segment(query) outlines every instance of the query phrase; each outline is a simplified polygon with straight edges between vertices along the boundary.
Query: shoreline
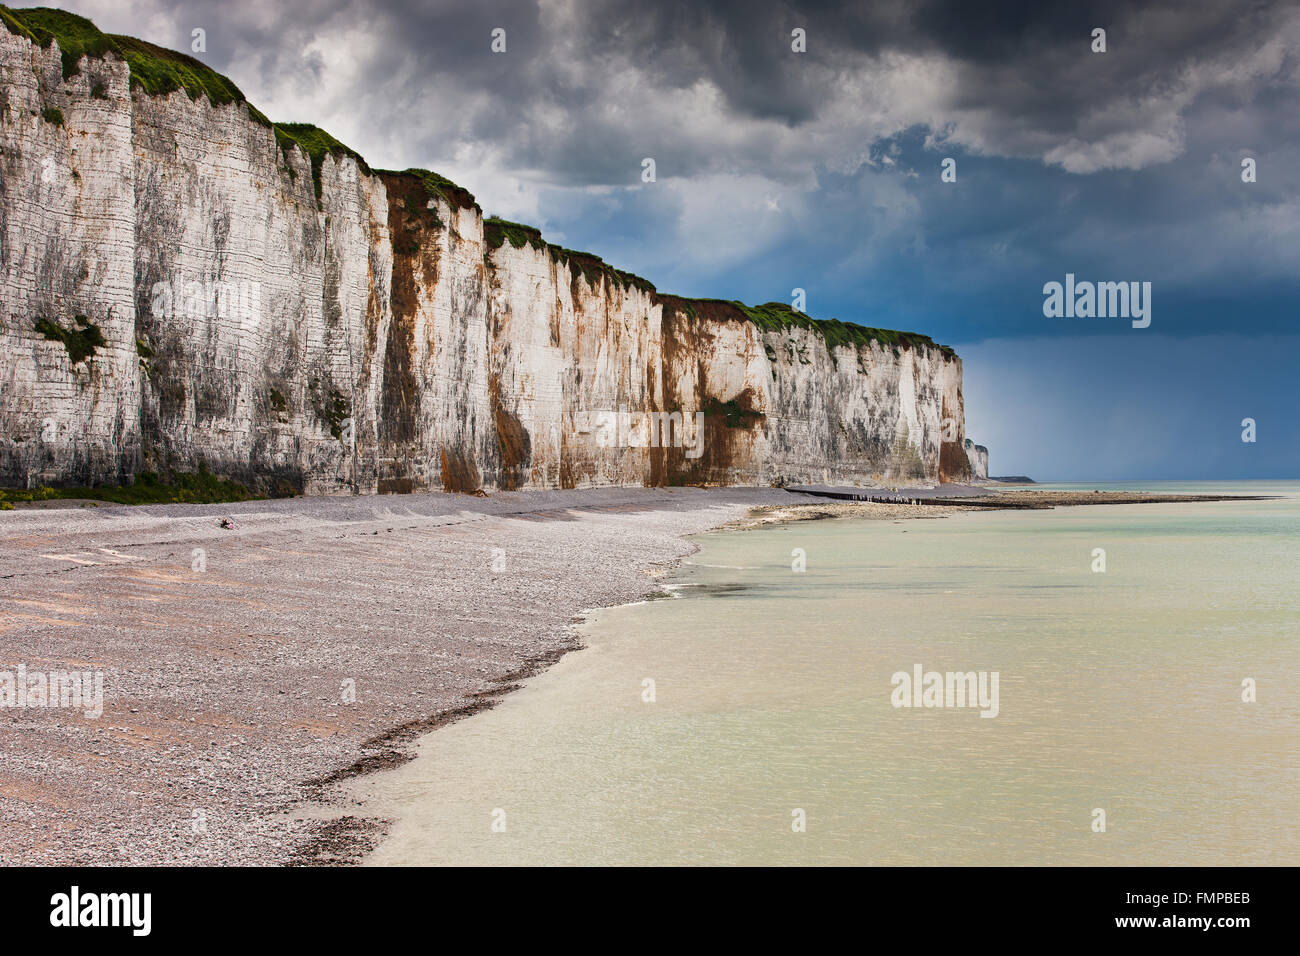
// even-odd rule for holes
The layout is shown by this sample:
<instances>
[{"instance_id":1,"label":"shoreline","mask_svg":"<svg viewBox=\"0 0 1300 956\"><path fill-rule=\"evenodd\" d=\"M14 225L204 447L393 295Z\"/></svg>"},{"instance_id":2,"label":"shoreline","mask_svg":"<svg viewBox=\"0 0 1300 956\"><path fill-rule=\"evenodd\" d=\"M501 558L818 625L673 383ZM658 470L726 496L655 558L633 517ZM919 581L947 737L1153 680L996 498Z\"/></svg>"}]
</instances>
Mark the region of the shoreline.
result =
<instances>
[{"instance_id":1,"label":"shoreline","mask_svg":"<svg viewBox=\"0 0 1300 956\"><path fill-rule=\"evenodd\" d=\"M0 709L9 745L0 754L0 824L11 864L331 864L356 862L380 837L384 825L342 805L341 781L402 765L421 735L494 706L502 697L580 645L573 628L592 610L644 600L660 591L655 581L697 548L687 535L827 517L924 518L989 508L987 501L918 505L840 502L773 489L618 488L500 493L487 499L445 494L351 498L287 499L226 504L14 510L0 519L0 628L9 646L0 668L103 670L103 716L94 721L64 709ZM326 809L328 817L294 815L307 808ZM356 701L339 697L351 680Z\"/></svg>"},{"instance_id":2,"label":"shoreline","mask_svg":"<svg viewBox=\"0 0 1300 956\"><path fill-rule=\"evenodd\" d=\"M577 645L571 625L588 609L640 600L658 590L650 573L690 552L684 536L718 527L756 505L790 500L789 493L771 489L609 489L502 493L486 498L449 494L272 500L220 505L103 506L91 509L17 509L0 514L0 624L6 647L0 669L102 671L104 712L97 720L61 707L0 708L7 746L0 750L0 831L9 864L259 864L304 862L304 847L329 854L330 832L323 823L291 820L288 815L340 779L409 760L409 743L428 730L491 705L524 678ZM341 699L349 681L356 700Z\"/></svg>"}]
</instances>

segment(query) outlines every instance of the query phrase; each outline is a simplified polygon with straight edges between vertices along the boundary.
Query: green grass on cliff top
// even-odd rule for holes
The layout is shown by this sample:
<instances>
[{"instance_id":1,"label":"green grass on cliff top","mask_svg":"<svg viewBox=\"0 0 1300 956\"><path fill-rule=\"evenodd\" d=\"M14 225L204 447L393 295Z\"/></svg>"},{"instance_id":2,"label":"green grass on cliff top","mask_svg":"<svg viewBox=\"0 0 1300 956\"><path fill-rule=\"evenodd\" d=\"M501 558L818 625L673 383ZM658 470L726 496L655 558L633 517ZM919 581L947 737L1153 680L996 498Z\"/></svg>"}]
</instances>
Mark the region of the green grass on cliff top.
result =
<instances>
[{"instance_id":1,"label":"green grass on cliff top","mask_svg":"<svg viewBox=\"0 0 1300 956\"><path fill-rule=\"evenodd\" d=\"M132 37L102 33L90 20L61 10L45 7L16 9L0 6L0 19L10 32L24 37L47 49L52 41L59 43L64 79L78 74L81 57L102 59L111 52L125 60L130 67L131 86L151 95L164 95L183 89L193 100L205 94L213 105L248 101L234 83L191 56L162 48ZM263 125L270 126L270 120L249 104L250 115Z\"/></svg>"},{"instance_id":2,"label":"green grass on cliff top","mask_svg":"<svg viewBox=\"0 0 1300 956\"><path fill-rule=\"evenodd\" d=\"M378 173L387 176L403 176L415 178L420 184L429 198L437 197L443 199L451 208L472 208L481 212L481 208L471 192L437 173L423 168L409 168L401 171L391 170L374 170Z\"/></svg>"},{"instance_id":3,"label":"green grass on cliff top","mask_svg":"<svg viewBox=\"0 0 1300 956\"><path fill-rule=\"evenodd\" d=\"M582 274L593 289L602 278L621 288L635 287L647 293L654 293L655 287L648 280L609 265L600 257L592 253L569 249L545 241L537 228L527 225L491 216L484 220L484 242L492 249L500 248L506 241L515 248L522 248L527 244L540 251L547 251L554 261L562 265L568 265L573 274Z\"/></svg>"},{"instance_id":4,"label":"green grass on cliff top","mask_svg":"<svg viewBox=\"0 0 1300 956\"><path fill-rule=\"evenodd\" d=\"M949 357L955 357L956 353L951 347L937 344L928 336L916 333L869 327L834 319L814 319L782 302L769 302L754 307L735 300L691 299L660 295L659 300L666 309L672 309L693 318L700 316L716 319L746 320L752 322L765 332L780 332L791 329L803 329L822 335L828 347L845 346L849 347L866 346L874 342L895 350L909 348L934 349Z\"/></svg>"},{"instance_id":5,"label":"green grass on cliff top","mask_svg":"<svg viewBox=\"0 0 1300 956\"><path fill-rule=\"evenodd\" d=\"M362 156L327 132L314 125L305 123L276 123L273 127L277 142L286 155L297 145L310 160L315 193L318 201L322 195L321 169L325 155L332 155L337 159L347 156L355 160L363 171L369 174L370 168Z\"/></svg>"},{"instance_id":6,"label":"green grass on cliff top","mask_svg":"<svg viewBox=\"0 0 1300 956\"><path fill-rule=\"evenodd\" d=\"M956 356L950 347L937 345L930 337L923 334L868 327L835 319L814 319L782 302L769 302L758 306L746 306L740 303L734 303L745 312L748 318L765 331L781 331L792 328L801 328L821 333L829 346L849 346L864 345L874 341L886 346L929 348L937 349L947 355Z\"/></svg>"},{"instance_id":7,"label":"green grass on cliff top","mask_svg":"<svg viewBox=\"0 0 1300 956\"><path fill-rule=\"evenodd\" d=\"M78 73L82 55L100 59L112 51L129 64L132 87L151 95L165 95L181 88L193 99L206 94L212 104L245 103L253 120L273 129L277 142L286 155L296 144L310 160L316 197L321 198L321 168L325 154L352 157L365 172L372 172L362 156L319 127L304 123L273 123L247 101L237 85L193 57L126 36L105 34L86 18L52 8L11 9L0 4L0 19L8 30L48 49L50 41L58 41L65 79ZM666 305L693 315L700 311L722 318L746 318L767 332L799 327L821 333L829 346L866 344L873 341L895 347L936 348L948 355L955 355L951 348L937 345L926 335L866 327L833 319L814 320L780 302L748 307L740 302L660 296ZM567 264L594 287L602 277L621 288L635 287L654 295L656 290L650 281L615 268L593 254L564 248L543 240L538 228L492 216L483 220L486 245L495 250L508 241L517 249L527 244L548 252L557 263ZM390 174L418 176L427 194L440 196L452 206L480 208L470 192L436 173L418 168Z\"/></svg>"},{"instance_id":8,"label":"green grass on cliff top","mask_svg":"<svg viewBox=\"0 0 1300 956\"><path fill-rule=\"evenodd\" d=\"M542 239L540 230L532 226L503 219L496 216L489 216L484 219L484 240L491 249L500 248L507 240L515 248L523 248L527 243L542 252L550 245Z\"/></svg>"},{"instance_id":9,"label":"green grass on cliff top","mask_svg":"<svg viewBox=\"0 0 1300 956\"><path fill-rule=\"evenodd\" d=\"M622 288L635 287L655 296L665 307L692 316L703 315L722 320L749 320L765 332L776 332L796 328L809 330L821 335L829 347L868 345L873 342L896 349L905 348L935 349L952 358L956 352L949 347L939 345L924 334L867 327L834 319L813 319L783 303L773 301L752 307L738 301L710 299L690 299L659 294L650 281L610 266L594 254L567 249L545 241L537 228L492 216L484 220L485 243L493 250L508 242L516 249L529 245L540 251L548 251L557 263L568 264L574 273L581 273L593 288L602 277Z\"/></svg>"},{"instance_id":10,"label":"green grass on cliff top","mask_svg":"<svg viewBox=\"0 0 1300 956\"><path fill-rule=\"evenodd\" d=\"M129 65L131 86L149 95L165 95L183 89L193 100L204 94L214 106L243 102L254 120L273 130L278 144L287 155L296 144L310 161L316 195L321 196L321 167L325 155L352 157L368 173L370 168L359 154L319 127L303 123L273 123L248 101L240 89L229 79L193 57L128 36L105 34L86 18L52 8L13 9L0 5L0 19L9 31L47 49L52 41L59 44L64 79L79 74L81 57L102 58L113 52Z\"/></svg>"},{"instance_id":11,"label":"green grass on cliff top","mask_svg":"<svg viewBox=\"0 0 1300 956\"><path fill-rule=\"evenodd\" d=\"M367 174L372 171L361 155L319 127L305 123L273 123L248 101L240 89L230 80L193 57L131 37L103 33L89 19L52 8L13 9L0 5L0 19L9 31L47 49L52 41L59 44L64 79L79 74L81 57L102 58L112 52L129 63L131 87L150 95L166 95L182 88L193 100L204 94L214 106L243 102L254 120L273 130L278 144L286 154L297 145L311 163L316 198L321 197L321 169L325 155L352 157ZM427 185L454 204L478 206L470 193L449 180L427 170L407 170L424 178Z\"/></svg>"}]
</instances>

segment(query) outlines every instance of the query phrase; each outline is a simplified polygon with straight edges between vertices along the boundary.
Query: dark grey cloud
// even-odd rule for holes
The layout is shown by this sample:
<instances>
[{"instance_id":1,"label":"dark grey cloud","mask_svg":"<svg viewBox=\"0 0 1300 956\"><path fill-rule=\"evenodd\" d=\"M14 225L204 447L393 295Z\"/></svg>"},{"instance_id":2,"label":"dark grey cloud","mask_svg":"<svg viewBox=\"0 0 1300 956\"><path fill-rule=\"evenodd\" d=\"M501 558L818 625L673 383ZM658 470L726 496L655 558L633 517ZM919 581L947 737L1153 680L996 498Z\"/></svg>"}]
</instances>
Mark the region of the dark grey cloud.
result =
<instances>
[{"instance_id":1,"label":"dark grey cloud","mask_svg":"<svg viewBox=\"0 0 1300 956\"><path fill-rule=\"evenodd\" d=\"M605 240L666 276L719 274L784 241L817 247L832 234L838 245L817 251L845 273L903 252L925 262L955 256L947 271L996 274L1012 260L1024 264L1107 248L1167 250L1169 267L1194 262L1212 270L1278 269L1298 251L1295 162L1300 149L1300 8L1284 2L971 2L794 3L777 0L557 0L543 3L343 0L235 0L217 7L183 0L147 0L128 10L109 0L68 0L104 27L184 48L193 25L208 30L207 62L228 73L274 119L318 122L380 166L426 165L460 179L495 211L563 230L566 241L594 246ZM937 160L959 157L964 185L958 196L937 187ZM1237 188L1236 166L1248 152L1261 163L1261 180L1248 191ZM1194 244L1207 233L1235 237L1238 256ZM656 195L640 183L641 160L657 162ZM807 30L808 53L790 51L790 30ZM507 53L490 52L491 30L506 29ZM1107 30L1107 53L1090 52L1094 27ZM640 219L632 229L601 209ZM996 250L992 266L981 264L975 252Z\"/></svg>"},{"instance_id":2,"label":"dark grey cloud","mask_svg":"<svg viewBox=\"0 0 1300 956\"><path fill-rule=\"evenodd\" d=\"M208 25L209 63L237 74L235 81L273 101L316 98L323 122L341 117L368 142L398 131L432 153L481 152L503 168L532 171L549 181L586 185L624 185L637 152L654 145L679 177L717 170L805 176L811 161L851 162L854 144L921 123L978 152L1039 159L1081 174L1107 168L1138 168L1167 160L1183 149L1183 115L1200 97L1277 85L1280 96L1295 94L1297 12L1288 3L967 2L791 3L780 0L664 0L569 0L555 3L331 0L240 0L222 5L152 0L150 18L110 6L107 0L72 0L69 5L129 30L134 22L171 21L177 44L187 40L189 23ZM348 59L357 89L330 92L327 73ZM507 29L508 53L494 56L488 48L491 29ZM1090 30L1108 30L1108 53L1090 52ZM808 30L808 53L791 53L790 30Z\"/></svg>"}]
</instances>

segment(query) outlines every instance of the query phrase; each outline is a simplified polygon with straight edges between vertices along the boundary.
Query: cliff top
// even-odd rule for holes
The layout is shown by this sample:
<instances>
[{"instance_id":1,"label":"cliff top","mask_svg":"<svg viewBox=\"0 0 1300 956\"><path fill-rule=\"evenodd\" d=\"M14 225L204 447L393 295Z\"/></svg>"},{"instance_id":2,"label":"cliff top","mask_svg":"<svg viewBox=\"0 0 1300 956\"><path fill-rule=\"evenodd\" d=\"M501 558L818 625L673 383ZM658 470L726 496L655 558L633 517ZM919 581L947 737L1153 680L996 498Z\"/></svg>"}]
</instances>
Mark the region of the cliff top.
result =
<instances>
[{"instance_id":1,"label":"cliff top","mask_svg":"<svg viewBox=\"0 0 1300 956\"><path fill-rule=\"evenodd\" d=\"M812 331L823 336L828 346L863 346L876 342L893 349L896 355L900 349L935 349L951 359L957 356L951 347L938 344L930 337L924 334L869 327L834 319L814 319L783 302L770 302L751 307L737 300L693 299L661 294L656 297L665 306L693 317L700 315L713 320L748 320L767 333L796 328Z\"/></svg>"},{"instance_id":2,"label":"cliff top","mask_svg":"<svg viewBox=\"0 0 1300 956\"><path fill-rule=\"evenodd\" d=\"M321 168L325 156L351 157L366 174L373 172L362 156L318 126L306 123L274 123L252 105L234 83L193 57L128 36L102 33L89 19L57 9L43 7L15 9L0 5L0 20L9 31L47 49L53 41L59 44L64 80L79 73L81 57L103 58L113 53L129 65L131 87L150 95L166 95L182 89L193 99L205 94L213 105L244 103L251 118L272 130L286 156L296 145L310 161L316 198L321 198ZM956 352L922 334L867 327L834 319L814 319L779 301L750 307L738 301L687 298L659 294L649 280L615 268L593 253L573 250L545 241L537 228L491 216L483 220L486 245L495 250L508 240L515 249L527 244L549 253L557 263L566 264L593 286L602 278L621 288L635 288L652 295L667 307L694 317L697 313L724 320L748 320L767 332L799 327L821 333L829 346L864 345L874 341L893 348L933 348L952 358ZM412 168L401 171L375 170L383 175L415 178L429 197L437 196L453 207L481 209L471 192L431 170Z\"/></svg>"},{"instance_id":3,"label":"cliff top","mask_svg":"<svg viewBox=\"0 0 1300 956\"><path fill-rule=\"evenodd\" d=\"M321 169L325 155L332 155L337 159L345 155L354 159L362 170L370 174L370 168L362 156L319 127L306 123L277 123L272 125L277 142L287 155L297 145L311 163L315 194L319 200L322 190Z\"/></svg>"},{"instance_id":4,"label":"cliff top","mask_svg":"<svg viewBox=\"0 0 1300 956\"><path fill-rule=\"evenodd\" d=\"M429 198L440 198L452 208L471 208L481 212L481 208L470 191L435 172L420 168L410 168L401 171L387 170L375 170L385 176L408 177L416 181L422 188Z\"/></svg>"},{"instance_id":5,"label":"cliff top","mask_svg":"<svg viewBox=\"0 0 1300 956\"><path fill-rule=\"evenodd\" d=\"M522 248L527 244L541 251L547 251L558 264L567 264L575 275L582 274L593 287L601 277L621 288L635 287L649 294L655 293L655 286L648 280L610 265L593 253L569 249L546 241L536 227L510 221L494 216L488 216L484 221L484 236L486 244L492 249L500 248L507 241L515 248Z\"/></svg>"},{"instance_id":6,"label":"cliff top","mask_svg":"<svg viewBox=\"0 0 1300 956\"><path fill-rule=\"evenodd\" d=\"M233 82L193 57L159 47L132 37L103 33L88 19L61 10L45 7L14 9L0 5L0 20L9 31L45 48L57 41L60 50L64 80L78 74L81 57L101 59L112 53L126 61L130 67L131 86L151 95L165 95L182 88L193 100L206 93L213 106L234 102L247 103L246 97ZM248 103L250 116L267 127L273 125L260 111Z\"/></svg>"},{"instance_id":7,"label":"cliff top","mask_svg":"<svg viewBox=\"0 0 1300 956\"><path fill-rule=\"evenodd\" d=\"M930 337L923 334L868 327L835 319L814 319L784 303L770 302L751 307L737 300L694 299L659 293L650 281L613 267L594 254L572 250L547 242L536 227L491 216L484 220L485 241L493 250L508 242L516 249L529 245L540 251L548 251L558 263L568 263L575 273L582 273L592 286L601 275L620 287L634 286L652 295L664 307L692 317L702 315L714 320L751 321L763 331L779 331L792 328L806 329L822 335L829 347L868 345L873 342L898 350L911 348L934 349L949 357L956 357L952 347L937 344Z\"/></svg>"}]
</instances>

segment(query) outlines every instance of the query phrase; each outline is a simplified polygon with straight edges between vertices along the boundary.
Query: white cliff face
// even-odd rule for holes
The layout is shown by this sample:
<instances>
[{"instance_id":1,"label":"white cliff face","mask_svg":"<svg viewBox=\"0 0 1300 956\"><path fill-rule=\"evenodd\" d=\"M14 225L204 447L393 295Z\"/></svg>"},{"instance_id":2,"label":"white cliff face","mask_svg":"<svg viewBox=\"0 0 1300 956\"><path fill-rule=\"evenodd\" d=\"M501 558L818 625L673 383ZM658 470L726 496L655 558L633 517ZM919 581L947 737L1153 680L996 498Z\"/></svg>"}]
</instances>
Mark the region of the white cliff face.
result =
<instances>
[{"instance_id":1,"label":"white cliff face","mask_svg":"<svg viewBox=\"0 0 1300 956\"><path fill-rule=\"evenodd\" d=\"M492 351L490 369L493 410L502 448L500 487L546 486L575 487L593 485L646 483L649 470L649 450L621 443L617 434L601 436L588 427L596 416L657 409L660 354L660 316L649 292L602 277L592 280L545 249L527 243L516 249L508 240L489 253L492 290L490 319Z\"/></svg>"},{"instance_id":2,"label":"white cliff face","mask_svg":"<svg viewBox=\"0 0 1300 956\"><path fill-rule=\"evenodd\" d=\"M134 342L135 306L134 171L130 101L125 63L99 63L64 82L57 47L46 50L0 29L0 270L4 278L0 301L0 381L4 396L0 409L0 482L15 485L99 474L104 481L128 475L140 442L138 361ZM74 364L64 345L35 331L36 319L45 319L72 333L82 330L77 315L101 330L106 344L97 348L93 360ZM89 95L93 83L103 84L102 97Z\"/></svg>"},{"instance_id":3,"label":"white cliff face","mask_svg":"<svg viewBox=\"0 0 1300 956\"><path fill-rule=\"evenodd\" d=\"M870 484L944 480L964 477L964 460L954 467L953 449L959 449L964 430L960 360L935 348L895 347L879 342L826 349L817 332L803 331L764 334L771 361L765 459L768 474L786 483L843 481Z\"/></svg>"},{"instance_id":4,"label":"white cliff face","mask_svg":"<svg viewBox=\"0 0 1300 956\"><path fill-rule=\"evenodd\" d=\"M284 157L268 128L249 120L243 105L213 106L179 92L166 97L135 96L132 114L135 144L135 332L152 355L144 359L138 409L144 437L141 466L193 470L200 459L216 471L249 481L269 479L311 491L339 491L365 483L361 452L374 444L379 375L373 359L389 325L388 277L391 271L386 191L351 160L324 159L321 170L322 199L315 200L310 162L296 150ZM345 441L345 421L360 441Z\"/></svg>"},{"instance_id":5,"label":"white cliff face","mask_svg":"<svg viewBox=\"0 0 1300 956\"><path fill-rule=\"evenodd\" d=\"M985 446L975 444L969 439L965 439L965 451L967 455L972 479L988 480L989 452Z\"/></svg>"},{"instance_id":6,"label":"white cliff face","mask_svg":"<svg viewBox=\"0 0 1300 956\"><path fill-rule=\"evenodd\" d=\"M412 177L388 176L374 183L388 194L388 222L382 231L383 241L393 246L392 256L376 264L375 274L383 279L375 293L382 305L382 319L370 350L376 390L362 397L377 430L358 432L359 457L364 463L359 491L402 492L431 488L467 491L494 484L498 454L489 390L488 276L483 257L482 222L477 210L455 207L426 193Z\"/></svg>"},{"instance_id":7,"label":"white cliff face","mask_svg":"<svg viewBox=\"0 0 1300 956\"><path fill-rule=\"evenodd\" d=\"M286 153L245 105L130 90L128 65L111 53L64 80L58 52L0 29L3 308L0 312L0 484L121 482L145 470L189 472L202 467L271 492L354 493L680 483L914 482L966 478L974 467L964 437L960 361L948 351L918 342L828 345L821 331L798 326L766 331L730 304L674 299L605 266L529 240L519 247L486 229L479 207L412 174L373 173L352 156L325 155L317 197L310 160L296 147ZM73 335L93 324L104 340L79 361L38 317Z\"/></svg>"}]
</instances>

